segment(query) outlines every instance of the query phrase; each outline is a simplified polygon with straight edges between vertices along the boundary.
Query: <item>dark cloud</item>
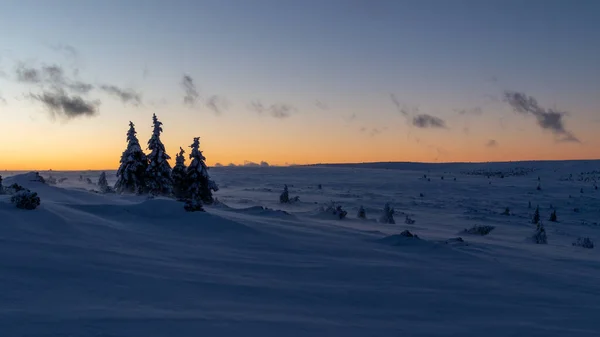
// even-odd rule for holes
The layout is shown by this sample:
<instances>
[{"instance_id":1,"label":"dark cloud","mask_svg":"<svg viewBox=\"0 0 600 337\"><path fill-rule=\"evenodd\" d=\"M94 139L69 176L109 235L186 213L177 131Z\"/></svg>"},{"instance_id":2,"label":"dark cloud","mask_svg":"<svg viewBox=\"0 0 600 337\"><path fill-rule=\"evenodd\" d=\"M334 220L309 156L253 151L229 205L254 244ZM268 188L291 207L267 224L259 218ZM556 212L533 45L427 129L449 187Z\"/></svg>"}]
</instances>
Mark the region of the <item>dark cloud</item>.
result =
<instances>
[{"instance_id":1,"label":"dark cloud","mask_svg":"<svg viewBox=\"0 0 600 337\"><path fill-rule=\"evenodd\" d=\"M412 124L417 127L420 128L446 128L446 122L442 119L438 117L427 114L421 114L413 117Z\"/></svg>"},{"instance_id":2,"label":"dark cloud","mask_svg":"<svg viewBox=\"0 0 600 337\"><path fill-rule=\"evenodd\" d=\"M141 105L141 94L137 93L131 89L123 89L113 85L103 85L99 87L103 91L109 94L117 97L124 103L130 103L135 106Z\"/></svg>"},{"instance_id":3,"label":"dark cloud","mask_svg":"<svg viewBox=\"0 0 600 337\"><path fill-rule=\"evenodd\" d=\"M81 81L76 81L66 85L69 89L77 93L84 94L86 94L91 91L94 87L93 85L87 83L79 82Z\"/></svg>"},{"instance_id":4,"label":"dark cloud","mask_svg":"<svg viewBox=\"0 0 600 337\"><path fill-rule=\"evenodd\" d=\"M185 74L182 79L181 84L185 92L183 100L184 104L192 107L196 104L200 97L197 89L191 76Z\"/></svg>"},{"instance_id":5,"label":"dark cloud","mask_svg":"<svg viewBox=\"0 0 600 337\"><path fill-rule=\"evenodd\" d=\"M508 103L513 109L516 112L526 115L531 115L536 117L539 128L540 127L544 130L549 130L556 136L559 141L570 142L581 142L571 131L566 130L564 123L563 117L568 114L567 112L550 109L546 109L539 106L536 99L521 92L505 91L504 94L504 101Z\"/></svg>"},{"instance_id":6,"label":"dark cloud","mask_svg":"<svg viewBox=\"0 0 600 337\"><path fill-rule=\"evenodd\" d=\"M260 165L254 162L245 160L243 166L246 167L259 167Z\"/></svg>"},{"instance_id":7,"label":"dark cloud","mask_svg":"<svg viewBox=\"0 0 600 337\"><path fill-rule=\"evenodd\" d=\"M274 104L267 106L259 101L254 101L250 103L249 108L254 111L260 114L267 113L276 118L282 119L290 117L292 113L298 110L291 105L283 103L284 104Z\"/></svg>"},{"instance_id":8,"label":"dark cloud","mask_svg":"<svg viewBox=\"0 0 600 337\"><path fill-rule=\"evenodd\" d=\"M476 108L466 109L455 109L456 112L461 115L473 115L478 116L483 114L483 109L480 107L474 107Z\"/></svg>"},{"instance_id":9,"label":"dark cloud","mask_svg":"<svg viewBox=\"0 0 600 337\"><path fill-rule=\"evenodd\" d=\"M286 118L290 116L296 109L292 106L288 104L274 104L269 107L269 111L273 117L278 118Z\"/></svg>"},{"instance_id":10,"label":"dark cloud","mask_svg":"<svg viewBox=\"0 0 600 337\"><path fill-rule=\"evenodd\" d=\"M256 163L251 161L245 160L243 165L239 165L241 166L248 167L268 167L270 166L268 162L262 161L260 163Z\"/></svg>"},{"instance_id":11,"label":"dark cloud","mask_svg":"<svg viewBox=\"0 0 600 337\"><path fill-rule=\"evenodd\" d=\"M46 81L50 83L61 84L65 83L64 71L61 66L54 65L50 65L52 66L43 66L41 70L42 73L45 78Z\"/></svg>"},{"instance_id":12,"label":"dark cloud","mask_svg":"<svg viewBox=\"0 0 600 337\"><path fill-rule=\"evenodd\" d=\"M91 91L94 87L93 85L79 81L72 81L66 77L64 69L60 66L56 65L45 65L38 69L21 64L17 66L15 73L17 81L22 83L38 85L42 86L46 84L51 86L53 89L60 90L67 89L80 94L85 94Z\"/></svg>"},{"instance_id":13,"label":"dark cloud","mask_svg":"<svg viewBox=\"0 0 600 337\"><path fill-rule=\"evenodd\" d=\"M22 64L17 66L15 73L16 73L16 81L23 83L36 84L42 81L41 75L37 69L28 67Z\"/></svg>"},{"instance_id":14,"label":"dark cloud","mask_svg":"<svg viewBox=\"0 0 600 337\"><path fill-rule=\"evenodd\" d=\"M492 139L488 141L485 146L489 148L494 148L498 146L499 145L497 141Z\"/></svg>"},{"instance_id":15,"label":"dark cloud","mask_svg":"<svg viewBox=\"0 0 600 337\"><path fill-rule=\"evenodd\" d=\"M219 115L220 114L229 107L229 103L227 99L224 97L217 95L211 95L206 101L206 107L213 111L214 112Z\"/></svg>"},{"instance_id":16,"label":"dark cloud","mask_svg":"<svg viewBox=\"0 0 600 337\"><path fill-rule=\"evenodd\" d=\"M315 102L315 106L320 109L323 110L328 110L329 108L328 104L325 103L319 100L316 100Z\"/></svg>"},{"instance_id":17,"label":"dark cloud","mask_svg":"<svg viewBox=\"0 0 600 337\"><path fill-rule=\"evenodd\" d=\"M84 116L95 116L98 112L98 108L100 104L100 101L87 101L78 96L68 96L63 90L57 90L55 91L43 91L42 94L30 94L29 98L43 103L53 117L59 116L68 119Z\"/></svg>"}]
</instances>

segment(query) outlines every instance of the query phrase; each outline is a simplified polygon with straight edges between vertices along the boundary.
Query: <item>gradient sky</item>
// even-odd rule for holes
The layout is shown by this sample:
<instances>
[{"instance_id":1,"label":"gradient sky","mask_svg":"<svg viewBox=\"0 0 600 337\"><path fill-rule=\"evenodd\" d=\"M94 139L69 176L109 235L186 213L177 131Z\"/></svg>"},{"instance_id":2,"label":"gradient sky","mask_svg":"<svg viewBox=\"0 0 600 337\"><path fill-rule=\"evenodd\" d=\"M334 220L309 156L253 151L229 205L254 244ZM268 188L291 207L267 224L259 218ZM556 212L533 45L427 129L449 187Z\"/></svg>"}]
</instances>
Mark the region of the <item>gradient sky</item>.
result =
<instances>
[{"instance_id":1,"label":"gradient sky","mask_svg":"<svg viewBox=\"0 0 600 337\"><path fill-rule=\"evenodd\" d=\"M451 161L492 161L542 159L583 159L600 158L600 1L537 0L519 1L454 0L420 1L337 0L103 1L20 1L0 2L0 169L114 169L118 166L130 120L135 122L141 144L145 145L151 133L151 114L155 113L164 124L163 142L172 158L180 146L187 148L198 135L209 165L266 161L275 165L329 162L398 161L446 162ZM18 81L17 69L59 65L70 79L93 84L95 88L81 99L101 102L96 115L67 118L57 113L53 118L47 107L30 96L39 95L50 87ZM563 111L564 128L581 142L564 142L550 127L543 128L533 113L516 113L502 97L507 89L535 97L542 108ZM99 89L104 84L141 93L141 103L137 107ZM202 99L194 106L184 105L183 74L191 76ZM425 114L445 123L445 127L417 127L412 119ZM216 94L220 114L205 104ZM266 108L259 114L251 103L259 102Z\"/></svg>"}]
</instances>

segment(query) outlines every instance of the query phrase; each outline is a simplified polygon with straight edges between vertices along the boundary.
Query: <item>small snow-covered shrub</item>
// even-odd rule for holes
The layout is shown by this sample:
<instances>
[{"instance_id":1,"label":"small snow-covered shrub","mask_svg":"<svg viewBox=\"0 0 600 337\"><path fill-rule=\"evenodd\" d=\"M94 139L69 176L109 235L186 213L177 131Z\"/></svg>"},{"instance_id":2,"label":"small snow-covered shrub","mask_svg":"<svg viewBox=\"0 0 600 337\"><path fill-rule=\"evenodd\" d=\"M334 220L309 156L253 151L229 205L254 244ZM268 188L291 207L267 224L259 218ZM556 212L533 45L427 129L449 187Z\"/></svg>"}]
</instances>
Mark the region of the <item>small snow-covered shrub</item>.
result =
<instances>
[{"instance_id":1,"label":"small snow-covered shrub","mask_svg":"<svg viewBox=\"0 0 600 337\"><path fill-rule=\"evenodd\" d=\"M362 219L366 219L366 212L363 206L361 205L359 209L357 214L357 218Z\"/></svg>"},{"instance_id":2,"label":"small snow-covered shrub","mask_svg":"<svg viewBox=\"0 0 600 337\"><path fill-rule=\"evenodd\" d=\"M20 185L16 183L13 183L4 189L5 193L8 194L14 194L16 193L27 189Z\"/></svg>"},{"instance_id":3,"label":"small snow-covered shrub","mask_svg":"<svg viewBox=\"0 0 600 337\"><path fill-rule=\"evenodd\" d=\"M502 214L508 216L510 215L510 210L507 206Z\"/></svg>"},{"instance_id":4,"label":"small snow-covered shrub","mask_svg":"<svg viewBox=\"0 0 600 337\"><path fill-rule=\"evenodd\" d=\"M418 238L418 235L414 234L413 234L409 231L408 230L404 230L404 231L399 234L399 235L403 237L414 238Z\"/></svg>"},{"instance_id":5,"label":"small snow-covered shrub","mask_svg":"<svg viewBox=\"0 0 600 337\"><path fill-rule=\"evenodd\" d=\"M389 203L386 203L382 214L379 220L382 223L391 224L395 224L395 221L393 216L395 212L393 207L391 207Z\"/></svg>"},{"instance_id":6,"label":"small snow-covered shrub","mask_svg":"<svg viewBox=\"0 0 600 337\"><path fill-rule=\"evenodd\" d=\"M347 211L343 210L341 205L336 205L332 201L324 211L332 214L339 218L340 220L346 217L347 213Z\"/></svg>"},{"instance_id":7,"label":"small snow-covered shrub","mask_svg":"<svg viewBox=\"0 0 600 337\"><path fill-rule=\"evenodd\" d=\"M201 202L198 200L194 200L190 199L186 201L184 207L185 211L190 212L195 212L199 211L203 212L205 211L203 207Z\"/></svg>"},{"instance_id":8,"label":"small snow-covered shrub","mask_svg":"<svg viewBox=\"0 0 600 337\"><path fill-rule=\"evenodd\" d=\"M586 237L580 237L571 245L576 246L577 246L589 249L593 249L594 248L594 244L592 240L590 238Z\"/></svg>"},{"instance_id":9,"label":"small snow-covered shrub","mask_svg":"<svg viewBox=\"0 0 600 337\"><path fill-rule=\"evenodd\" d=\"M298 196L291 198L289 196L288 186L286 185L284 185L284 189L280 196L280 203L288 203L297 202L299 201L299 197Z\"/></svg>"},{"instance_id":10,"label":"small snow-covered shrub","mask_svg":"<svg viewBox=\"0 0 600 337\"><path fill-rule=\"evenodd\" d=\"M552 222L557 222L557 217L556 210L555 210L551 213L550 220Z\"/></svg>"},{"instance_id":11,"label":"small snow-covered shrub","mask_svg":"<svg viewBox=\"0 0 600 337\"><path fill-rule=\"evenodd\" d=\"M45 182L49 185L56 185L57 183L56 177L55 179L52 175L49 175L48 178L45 179Z\"/></svg>"},{"instance_id":12,"label":"small snow-covered shrub","mask_svg":"<svg viewBox=\"0 0 600 337\"><path fill-rule=\"evenodd\" d=\"M534 243L539 244L547 244L547 235L544 227L542 223L538 223L538 224L534 233L531 239Z\"/></svg>"},{"instance_id":13,"label":"small snow-covered shrub","mask_svg":"<svg viewBox=\"0 0 600 337\"><path fill-rule=\"evenodd\" d=\"M69 179L65 177L62 178L59 178L58 181L58 183L61 183Z\"/></svg>"},{"instance_id":14,"label":"small snow-covered shrub","mask_svg":"<svg viewBox=\"0 0 600 337\"><path fill-rule=\"evenodd\" d=\"M405 219L405 224L411 224L411 225L415 223L416 222L415 220L411 218L407 215Z\"/></svg>"},{"instance_id":15,"label":"small snow-covered shrub","mask_svg":"<svg viewBox=\"0 0 600 337\"><path fill-rule=\"evenodd\" d=\"M15 193L11 198L11 202L18 208L21 209L32 210L36 208L40 205L40 199L36 193L26 189Z\"/></svg>"},{"instance_id":16,"label":"small snow-covered shrub","mask_svg":"<svg viewBox=\"0 0 600 337\"><path fill-rule=\"evenodd\" d=\"M493 230L496 228L494 226L486 225L482 226L476 225L468 229L465 229L463 232L467 234L478 235L484 236L488 234Z\"/></svg>"}]
</instances>

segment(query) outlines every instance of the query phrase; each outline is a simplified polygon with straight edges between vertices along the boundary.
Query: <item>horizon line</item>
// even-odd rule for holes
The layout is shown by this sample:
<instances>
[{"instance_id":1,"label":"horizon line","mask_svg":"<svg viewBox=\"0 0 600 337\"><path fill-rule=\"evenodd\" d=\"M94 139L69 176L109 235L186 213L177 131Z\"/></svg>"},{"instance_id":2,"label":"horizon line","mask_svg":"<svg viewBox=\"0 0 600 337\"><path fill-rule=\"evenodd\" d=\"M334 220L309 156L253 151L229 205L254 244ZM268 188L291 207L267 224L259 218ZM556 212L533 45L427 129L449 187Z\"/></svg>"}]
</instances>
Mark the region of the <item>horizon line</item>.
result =
<instances>
[{"instance_id":1,"label":"horizon line","mask_svg":"<svg viewBox=\"0 0 600 337\"><path fill-rule=\"evenodd\" d=\"M571 162L594 161L600 161L600 157L595 159L584 159L554 160L526 160L504 161L474 161L470 162L462 161L426 162L410 161L376 161L372 162L322 163L300 164L276 165L261 166L259 165L245 165L241 164L216 166L214 165L209 166L209 168L266 168L273 167L273 168L290 167L330 166L355 165L389 164L422 164L433 165L456 164L495 164L518 163L534 163L557 162ZM34 171L41 172L49 172L53 171L62 172L81 172L90 171L94 172L105 171L115 171L119 168L113 168L109 169L70 169L60 170L48 169L44 170L36 169L18 169L16 170L0 169L0 172L30 172Z\"/></svg>"}]
</instances>

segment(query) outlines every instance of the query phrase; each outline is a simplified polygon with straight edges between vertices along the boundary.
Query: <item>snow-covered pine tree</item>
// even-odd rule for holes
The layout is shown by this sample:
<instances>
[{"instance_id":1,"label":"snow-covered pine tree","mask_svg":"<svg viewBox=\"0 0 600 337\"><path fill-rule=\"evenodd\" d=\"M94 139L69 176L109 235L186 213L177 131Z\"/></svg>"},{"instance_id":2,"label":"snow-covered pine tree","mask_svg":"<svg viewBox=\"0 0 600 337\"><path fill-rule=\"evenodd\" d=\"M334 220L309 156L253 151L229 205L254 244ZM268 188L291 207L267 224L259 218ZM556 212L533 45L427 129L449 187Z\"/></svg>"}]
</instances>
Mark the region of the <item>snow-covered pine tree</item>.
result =
<instances>
[{"instance_id":1,"label":"snow-covered pine tree","mask_svg":"<svg viewBox=\"0 0 600 337\"><path fill-rule=\"evenodd\" d=\"M166 152L164 144L160 141L160 133L163 131L161 122L157 119L156 114L153 114L153 133L148 143L148 149L150 152L148 155L148 166L146 172L146 183L150 192L155 195L170 195L172 188L171 167L168 161L170 157Z\"/></svg>"},{"instance_id":2,"label":"snow-covered pine tree","mask_svg":"<svg viewBox=\"0 0 600 337\"><path fill-rule=\"evenodd\" d=\"M382 223L391 224L395 224L395 220L394 220L393 216L395 212L394 208L388 203L386 203L384 207L383 213L381 216L379 221Z\"/></svg>"},{"instance_id":3,"label":"snow-covered pine tree","mask_svg":"<svg viewBox=\"0 0 600 337\"><path fill-rule=\"evenodd\" d=\"M362 219L366 219L366 212L363 206L361 205L359 209L357 214L357 218Z\"/></svg>"},{"instance_id":4,"label":"snow-covered pine tree","mask_svg":"<svg viewBox=\"0 0 600 337\"><path fill-rule=\"evenodd\" d=\"M101 193L108 193L112 192L112 190L107 181L106 174L105 172L102 172L100 175L98 182L98 185Z\"/></svg>"},{"instance_id":5,"label":"snow-covered pine tree","mask_svg":"<svg viewBox=\"0 0 600 337\"><path fill-rule=\"evenodd\" d=\"M540 221L540 217L539 206L537 206L535 211L534 216L532 220L532 224L536 224L537 225Z\"/></svg>"},{"instance_id":6,"label":"snow-covered pine tree","mask_svg":"<svg viewBox=\"0 0 600 337\"><path fill-rule=\"evenodd\" d=\"M123 153L120 162L120 166L117 172L117 176L118 178L115 187L116 192L121 193L145 193L146 191L145 177L148 164L147 158L141 148L137 138L134 124L130 121L129 125L130 127L127 133L127 140L128 144L126 149Z\"/></svg>"},{"instance_id":7,"label":"snow-covered pine tree","mask_svg":"<svg viewBox=\"0 0 600 337\"><path fill-rule=\"evenodd\" d=\"M280 203L289 203L290 201L289 197L289 193L287 183L285 186L284 184L284 189L280 196Z\"/></svg>"},{"instance_id":8,"label":"snow-covered pine tree","mask_svg":"<svg viewBox=\"0 0 600 337\"><path fill-rule=\"evenodd\" d=\"M185 199L187 192L186 170L185 161L184 151L180 146L180 152L176 156L176 161L171 173L171 177L173 182L173 193L175 197L179 200Z\"/></svg>"},{"instance_id":9,"label":"snow-covered pine tree","mask_svg":"<svg viewBox=\"0 0 600 337\"><path fill-rule=\"evenodd\" d=\"M4 189L2 183L2 177L0 174L0 194L4 194Z\"/></svg>"},{"instance_id":10,"label":"snow-covered pine tree","mask_svg":"<svg viewBox=\"0 0 600 337\"><path fill-rule=\"evenodd\" d=\"M188 186L188 193L187 197L195 201L200 201L205 204L212 204L214 200L212 195L212 191L218 191L218 187L216 183L210 179L208 172L208 168L205 162L205 158L199 148L199 137L195 137L192 145L190 145L191 151L189 156L191 162L186 171L186 178Z\"/></svg>"}]
</instances>

